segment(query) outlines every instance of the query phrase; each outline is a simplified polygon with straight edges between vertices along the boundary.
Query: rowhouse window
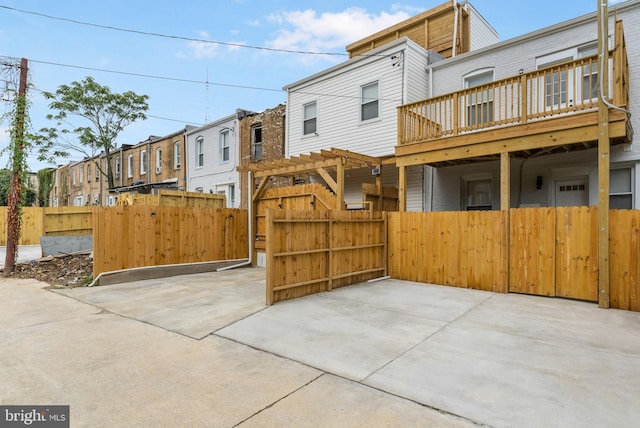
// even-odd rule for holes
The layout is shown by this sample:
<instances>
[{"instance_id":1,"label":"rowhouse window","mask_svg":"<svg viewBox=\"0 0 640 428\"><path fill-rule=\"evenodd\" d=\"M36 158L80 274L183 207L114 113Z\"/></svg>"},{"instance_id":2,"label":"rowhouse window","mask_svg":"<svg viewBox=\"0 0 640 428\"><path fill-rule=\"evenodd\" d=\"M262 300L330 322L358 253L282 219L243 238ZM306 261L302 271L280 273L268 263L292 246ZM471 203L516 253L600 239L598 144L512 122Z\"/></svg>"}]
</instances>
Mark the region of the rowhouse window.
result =
<instances>
[{"instance_id":1,"label":"rowhouse window","mask_svg":"<svg viewBox=\"0 0 640 428\"><path fill-rule=\"evenodd\" d=\"M120 158L118 155L115 159L115 178L119 178L120 176Z\"/></svg>"},{"instance_id":2,"label":"rowhouse window","mask_svg":"<svg viewBox=\"0 0 640 428\"><path fill-rule=\"evenodd\" d=\"M471 180L465 181L465 210L492 210L492 184L491 179L481 179L479 180Z\"/></svg>"},{"instance_id":3,"label":"rowhouse window","mask_svg":"<svg viewBox=\"0 0 640 428\"><path fill-rule=\"evenodd\" d=\"M89 163L87 166L87 182L91 182L91 166Z\"/></svg>"},{"instance_id":4,"label":"rowhouse window","mask_svg":"<svg viewBox=\"0 0 640 428\"><path fill-rule=\"evenodd\" d=\"M219 140L220 148L220 161L221 163L230 161L229 131L229 129L225 129L220 132Z\"/></svg>"},{"instance_id":5,"label":"rowhouse window","mask_svg":"<svg viewBox=\"0 0 640 428\"><path fill-rule=\"evenodd\" d=\"M610 172L610 209L633 209L632 177L632 172L631 168L623 168L621 169L612 169Z\"/></svg>"},{"instance_id":6,"label":"rowhouse window","mask_svg":"<svg viewBox=\"0 0 640 428\"><path fill-rule=\"evenodd\" d=\"M312 102L303 106L303 129L304 135L309 135L317 133L317 106L316 102Z\"/></svg>"},{"instance_id":7,"label":"rowhouse window","mask_svg":"<svg viewBox=\"0 0 640 428\"><path fill-rule=\"evenodd\" d=\"M196 140L195 147L195 154L196 158L195 161L196 167L203 167L204 165L204 145L203 147L204 142L203 137L199 136Z\"/></svg>"},{"instance_id":8,"label":"rowhouse window","mask_svg":"<svg viewBox=\"0 0 640 428\"><path fill-rule=\"evenodd\" d=\"M251 160L258 161L262 159L262 148L263 150L262 141L262 126L255 126L251 128Z\"/></svg>"},{"instance_id":9,"label":"rowhouse window","mask_svg":"<svg viewBox=\"0 0 640 428\"><path fill-rule=\"evenodd\" d=\"M180 142L176 142L173 146L173 151L174 169L179 169L181 166L181 157Z\"/></svg>"},{"instance_id":10,"label":"rowhouse window","mask_svg":"<svg viewBox=\"0 0 640 428\"><path fill-rule=\"evenodd\" d=\"M374 82L361 87L361 121L364 121L380 117L379 116L379 93L378 82Z\"/></svg>"},{"instance_id":11,"label":"rowhouse window","mask_svg":"<svg viewBox=\"0 0 640 428\"><path fill-rule=\"evenodd\" d=\"M146 174L147 168L147 154L146 150L142 150L140 153L140 174Z\"/></svg>"},{"instance_id":12,"label":"rowhouse window","mask_svg":"<svg viewBox=\"0 0 640 428\"><path fill-rule=\"evenodd\" d=\"M585 101L596 99L598 95L598 61L593 61L595 62L588 63L583 66L582 75L582 100ZM593 44L578 48L578 58L585 58L597 55L598 51L597 44Z\"/></svg>"},{"instance_id":13,"label":"rowhouse window","mask_svg":"<svg viewBox=\"0 0 640 428\"><path fill-rule=\"evenodd\" d=\"M128 167L127 174L128 178L132 178L133 176L133 155L128 155L127 162L128 160L127 167Z\"/></svg>"},{"instance_id":14,"label":"rowhouse window","mask_svg":"<svg viewBox=\"0 0 640 428\"><path fill-rule=\"evenodd\" d=\"M156 174L160 174L162 171L162 152L161 148L157 148L156 151L156 157L155 161L156 169Z\"/></svg>"},{"instance_id":15,"label":"rowhouse window","mask_svg":"<svg viewBox=\"0 0 640 428\"><path fill-rule=\"evenodd\" d=\"M475 126L493 122L494 118L493 103L493 92L487 89L481 90L475 90L472 88L493 82L493 70L489 71L478 73L465 77L465 88L469 90L466 98L467 108L467 126Z\"/></svg>"}]
</instances>

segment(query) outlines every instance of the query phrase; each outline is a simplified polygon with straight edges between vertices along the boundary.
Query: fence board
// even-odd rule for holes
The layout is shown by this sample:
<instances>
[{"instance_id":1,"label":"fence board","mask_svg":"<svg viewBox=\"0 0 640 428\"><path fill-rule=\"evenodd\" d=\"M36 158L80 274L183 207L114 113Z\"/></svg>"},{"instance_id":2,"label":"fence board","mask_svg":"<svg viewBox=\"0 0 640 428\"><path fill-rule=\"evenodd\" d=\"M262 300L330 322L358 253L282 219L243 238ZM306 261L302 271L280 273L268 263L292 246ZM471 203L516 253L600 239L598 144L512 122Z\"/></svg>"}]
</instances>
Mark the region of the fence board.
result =
<instances>
[{"instance_id":1,"label":"fence board","mask_svg":"<svg viewBox=\"0 0 640 428\"><path fill-rule=\"evenodd\" d=\"M415 212L389 213L388 224L388 244L389 275L399 279L499 292L506 291L501 262L503 247L500 236L500 229L504 222L504 214L498 211L470 212Z\"/></svg>"},{"instance_id":2,"label":"fence board","mask_svg":"<svg viewBox=\"0 0 640 428\"><path fill-rule=\"evenodd\" d=\"M557 238L556 269L556 296L593 301L598 301L598 284L597 207L557 207L557 220L556 234Z\"/></svg>"},{"instance_id":3,"label":"fence board","mask_svg":"<svg viewBox=\"0 0 640 428\"><path fill-rule=\"evenodd\" d=\"M613 308L636 311L640 311L640 220L640 210L610 210L610 219L610 306Z\"/></svg>"},{"instance_id":4,"label":"fence board","mask_svg":"<svg viewBox=\"0 0 640 428\"><path fill-rule=\"evenodd\" d=\"M98 211L94 219L94 277L102 272L137 267L246 258L248 257L247 229L248 225L247 210L160 206L133 206L105 207ZM213 221L221 225L217 228L206 227L203 229L199 226ZM235 244L227 245L232 240Z\"/></svg>"},{"instance_id":5,"label":"fence board","mask_svg":"<svg viewBox=\"0 0 640 428\"><path fill-rule=\"evenodd\" d=\"M510 268L509 291L512 292L551 296L556 296L555 282L556 212L555 208L526 208L510 210Z\"/></svg>"}]
</instances>

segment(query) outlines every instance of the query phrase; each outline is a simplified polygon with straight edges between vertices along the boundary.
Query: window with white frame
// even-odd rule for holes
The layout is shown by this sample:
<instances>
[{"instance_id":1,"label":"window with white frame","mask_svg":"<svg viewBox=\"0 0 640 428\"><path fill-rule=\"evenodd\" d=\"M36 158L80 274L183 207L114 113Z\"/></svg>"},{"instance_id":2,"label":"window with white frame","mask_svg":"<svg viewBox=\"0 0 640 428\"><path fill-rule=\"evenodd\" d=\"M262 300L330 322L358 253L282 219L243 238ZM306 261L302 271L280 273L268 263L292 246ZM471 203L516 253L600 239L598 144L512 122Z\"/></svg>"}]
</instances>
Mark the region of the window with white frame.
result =
<instances>
[{"instance_id":1,"label":"window with white frame","mask_svg":"<svg viewBox=\"0 0 640 428\"><path fill-rule=\"evenodd\" d=\"M256 125L251 128L251 160L258 161L262 159L262 151L263 147L262 142L262 125Z\"/></svg>"},{"instance_id":2,"label":"window with white frame","mask_svg":"<svg viewBox=\"0 0 640 428\"><path fill-rule=\"evenodd\" d=\"M74 168L72 172L72 185L75 186L76 184L77 168Z\"/></svg>"},{"instance_id":3,"label":"window with white frame","mask_svg":"<svg viewBox=\"0 0 640 428\"><path fill-rule=\"evenodd\" d=\"M127 174L128 178L132 178L133 176L133 167L134 165L133 160L133 156L134 155L130 154L127 159Z\"/></svg>"},{"instance_id":4,"label":"window with white frame","mask_svg":"<svg viewBox=\"0 0 640 428\"><path fill-rule=\"evenodd\" d=\"M162 171L162 152L161 148L157 148L156 151L155 164L156 170L156 174L160 174Z\"/></svg>"},{"instance_id":5,"label":"window with white frame","mask_svg":"<svg viewBox=\"0 0 640 428\"><path fill-rule=\"evenodd\" d=\"M464 193L464 209L469 211L474 210L492 210L492 180L488 177L487 179L465 180Z\"/></svg>"},{"instance_id":6,"label":"window with white frame","mask_svg":"<svg viewBox=\"0 0 640 428\"><path fill-rule=\"evenodd\" d=\"M361 87L360 121L365 121L377 118L379 117L379 86L378 82L373 82Z\"/></svg>"},{"instance_id":7,"label":"window with white frame","mask_svg":"<svg viewBox=\"0 0 640 428\"><path fill-rule=\"evenodd\" d=\"M80 165L79 174L79 183L81 184L83 183L84 167L83 165Z\"/></svg>"},{"instance_id":8,"label":"window with white frame","mask_svg":"<svg viewBox=\"0 0 640 428\"><path fill-rule=\"evenodd\" d=\"M203 167L204 165L204 140L202 136L200 136L196 139L195 146L195 164L196 168Z\"/></svg>"},{"instance_id":9,"label":"window with white frame","mask_svg":"<svg viewBox=\"0 0 640 428\"><path fill-rule=\"evenodd\" d=\"M591 101L597 97L598 85L598 64L596 60L591 61L587 60L583 66L562 66L561 64L581 58L588 58L597 54L597 43L593 42L581 46L575 47L536 58L536 69L553 68L544 74L544 104L546 108L570 107L577 103Z\"/></svg>"},{"instance_id":10,"label":"window with white frame","mask_svg":"<svg viewBox=\"0 0 640 428\"><path fill-rule=\"evenodd\" d=\"M464 83L465 89L469 89L466 99L467 117L467 126L475 126L493 122L494 118L493 97L493 91L486 89L481 89L475 90L472 88L491 83L494 79L494 70L485 70L472 73L464 77Z\"/></svg>"},{"instance_id":11,"label":"window with white frame","mask_svg":"<svg viewBox=\"0 0 640 428\"><path fill-rule=\"evenodd\" d=\"M582 68L582 100L584 101L596 99L598 95L598 61L594 61L584 65ZM578 58L587 58L598 54L598 50L597 43L578 48Z\"/></svg>"},{"instance_id":12,"label":"window with white frame","mask_svg":"<svg viewBox=\"0 0 640 428\"><path fill-rule=\"evenodd\" d=\"M619 169L610 169L610 192L609 201L610 209L633 209L633 203L632 168L621 168Z\"/></svg>"},{"instance_id":13,"label":"window with white frame","mask_svg":"<svg viewBox=\"0 0 640 428\"><path fill-rule=\"evenodd\" d=\"M230 148L229 129L224 129L220 132L219 136L220 158L220 163L228 162L230 159Z\"/></svg>"},{"instance_id":14,"label":"window with white frame","mask_svg":"<svg viewBox=\"0 0 640 428\"><path fill-rule=\"evenodd\" d=\"M175 142L173 146L173 163L174 169L180 169L181 165L181 147L180 142Z\"/></svg>"},{"instance_id":15,"label":"window with white frame","mask_svg":"<svg viewBox=\"0 0 640 428\"><path fill-rule=\"evenodd\" d=\"M91 166L89 163L87 166L87 182L91 182Z\"/></svg>"},{"instance_id":16,"label":"window with white frame","mask_svg":"<svg viewBox=\"0 0 640 428\"><path fill-rule=\"evenodd\" d=\"M314 101L303 106L303 134L308 135L317 134L317 103Z\"/></svg>"},{"instance_id":17,"label":"window with white frame","mask_svg":"<svg viewBox=\"0 0 640 428\"><path fill-rule=\"evenodd\" d=\"M140 153L140 173L141 175L146 174L147 168L147 154L146 150L142 150Z\"/></svg>"},{"instance_id":18,"label":"window with white frame","mask_svg":"<svg viewBox=\"0 0 640 428\"><path fill-rule=\"evenodd\" d=\"M120 168L121 170L120 162L120 158L118 155L115 159L115 178L119 178L120 176Z\"/></svg>"}]
</instances>

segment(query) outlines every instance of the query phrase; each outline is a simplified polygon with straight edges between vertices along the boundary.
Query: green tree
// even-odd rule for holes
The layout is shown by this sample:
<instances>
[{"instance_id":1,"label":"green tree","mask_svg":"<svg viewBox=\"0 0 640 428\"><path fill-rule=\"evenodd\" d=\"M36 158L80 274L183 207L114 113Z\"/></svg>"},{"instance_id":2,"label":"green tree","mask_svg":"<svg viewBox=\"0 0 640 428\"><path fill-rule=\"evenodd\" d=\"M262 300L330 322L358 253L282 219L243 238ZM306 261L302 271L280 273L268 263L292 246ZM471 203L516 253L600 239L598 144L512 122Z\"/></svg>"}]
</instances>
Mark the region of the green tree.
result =
<instances>
[{"instance_id":1,"label":"green tree","mask_svg":"<svg viewBox=\"0 0 640 428\"><path fill-rule=\"evenodd\" d=\"M56 127L42 128L37 136L39 146L40 160L47 160L51 162L58 157L68 157L71 150L80 152L89 158L96 158L102 151L110 160L110 154L116 147L116 139L125 127L137 121L146 119L145 113L148 109L148 95L139 95L131 91L120 93L112 93L109 87L100 85L91 77L87 77L81 81L59 86L55 93L44 93L47 99L53 100L49 107L57 113L47 115L48 119L56 121ZM94 165L107 179L110 188L114 187L114 176L111 162L106 162L106 172L98 161ZM74 119L80 122L74 124Z\"/></svg>"},{"instance_id":2,"label":"green tree","mask_svg":"<svg viewBox=\"0 0 640 428\"><path fill-rule=\"evenodd\" d=\"M38 206L45 207L49 206L49 194L53 188L54 180L55 169L51 168L44 168L38 171L37 170L38 184L38 195L37 193Z\"/></svg>"},{"instance_id":3,"label":"green tree","mask_svg":"<svg viewBox=\"0 0 640 428\"><path fill-rule=\"evenodd\" d=\"M0 206L7 206L10 191L12 172L7 169L2 169L0 172ZM21 188L21 206L32 206L35 204L37 197L36 192L30 188L27 181L23 180Z\"/></svg>"}]
</instances>

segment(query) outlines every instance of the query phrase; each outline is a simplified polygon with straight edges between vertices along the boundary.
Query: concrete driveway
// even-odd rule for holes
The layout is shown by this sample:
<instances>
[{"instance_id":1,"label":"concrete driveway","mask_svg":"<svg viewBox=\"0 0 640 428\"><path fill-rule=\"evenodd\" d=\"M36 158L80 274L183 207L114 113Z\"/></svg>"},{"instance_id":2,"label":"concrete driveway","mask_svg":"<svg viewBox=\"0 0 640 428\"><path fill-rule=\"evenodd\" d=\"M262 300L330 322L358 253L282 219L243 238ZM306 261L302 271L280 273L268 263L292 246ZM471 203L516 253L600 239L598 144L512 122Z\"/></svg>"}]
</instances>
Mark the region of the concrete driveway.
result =
<instances>
[{"instance_id":1,"label":"concrete driveway","mask_svg":"<svg viewBox=\"0 0 640 428\"><path fill-rule=\"evenodd\" d=\"M0 282L0 365L0 402L71 404L79 425L97 425L262 426L464 426L476 424L499 427L636 426L640 413L640 313L600 309L589 303L510 294L506 295L391 280L360 284L272 306L264 307L264 270L246 269L107 286L46 292L35 285L17 285L12 281Z\"/></svg>"}]
</instances>

